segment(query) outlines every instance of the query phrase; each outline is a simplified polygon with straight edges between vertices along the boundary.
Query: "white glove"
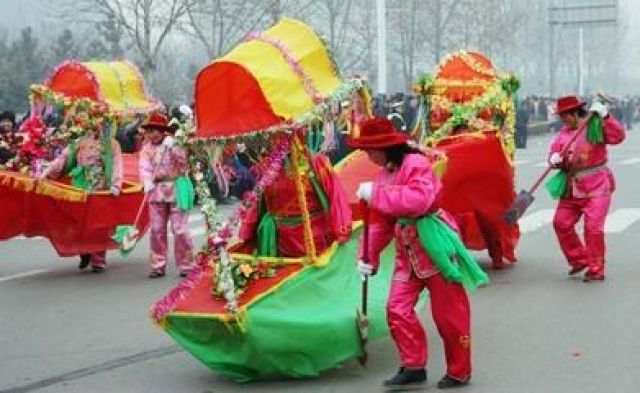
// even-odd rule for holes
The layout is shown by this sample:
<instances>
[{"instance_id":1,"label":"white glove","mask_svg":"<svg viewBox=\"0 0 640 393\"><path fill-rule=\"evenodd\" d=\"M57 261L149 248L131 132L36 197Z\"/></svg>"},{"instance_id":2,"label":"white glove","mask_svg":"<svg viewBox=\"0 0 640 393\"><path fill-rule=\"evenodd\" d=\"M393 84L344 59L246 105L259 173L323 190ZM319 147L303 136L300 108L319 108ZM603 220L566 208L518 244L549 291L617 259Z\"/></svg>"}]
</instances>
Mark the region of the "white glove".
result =
<instances>
[{"instance_id":1,"label":"white glove","mask_svg":"<svg viewBox=\"0 0 640 393\"><path fill-rule=\"evenodd\" d=\"M162 144L166 149L170 149L174 146L175 142L174 138L168 135L164 138Z\"/></svg>"},{"instance_id":2,"label":"white glove","mask_svg":"<svg viewBox=\"0 0 640 393\"><path fill-rule=\"evenodd\" d=\"M549 163L553 166L555 166L560 165L563 161L563 159L559 152L556 152L552 153L549 159Z\"/></svg>"},{"instance_id":3,"label":"white glove","mask_svg":"<svg viewBox=\"0 0 640 393\"><path fill-rule=\"evenodd\" d=\"M193 112L189 105L184 104L179 106L179 111L184 117L188 119L192 119L193 117Z\"/></svg>"},{"instance_id":4,"label":"white glove","mask_svg":"<svg viewBox=\"0 0 640 393\"><path fill-rule=\"evenodd\" d=\"M120 188L114 185L111 186L111 191L112 195L116 196L116 197L120 195L121 193L121 192Z\"/></svg>"},{"instance_id":5,"label":"white glove","mask_svg":"<svg viewBox=\"0 0 640 393\"><path fill-rule=\"evenodd\" d=\"M154 183L147 181L149 182L145 182L143 188L144 188L144 192L147 193L151 192L155 187Z\"/></svg>"},{"instance_id":6,"label":"white glove","mask_svg":"<svg viewBox=\"0 0 640 393\"><path fill-rule=\"evenodd\" d=\"M598 101L594 101L591 105L589 109L589 112L593 112L598 114L601 118L605 118L608 114L608 110L606 106L602 103Z\"/></svg>"},{"instance_id":7,"label":"white glove","mask_svg":"<svg viewBox=\"0 0 640 393\"><path fill-rule=\"evenodd\" d=\"M373 183L371 182L362 182L364 183L360 183L358 188L356 192L356 196L360 199L366 201L366 202L370 202L372 196L373 188Z\"/></svg>"},{"instance_id":8,"label":"white glove","mask_svg":"<svg viewBox=\"0 0 640 393\"><path fill-rule=\"evenodd\" d=\"M363 279L366 277L370 276L373 274L374 268L373 266L361 260L358 260L357 265L357 269Z\"/></svg>"}]
</instances>

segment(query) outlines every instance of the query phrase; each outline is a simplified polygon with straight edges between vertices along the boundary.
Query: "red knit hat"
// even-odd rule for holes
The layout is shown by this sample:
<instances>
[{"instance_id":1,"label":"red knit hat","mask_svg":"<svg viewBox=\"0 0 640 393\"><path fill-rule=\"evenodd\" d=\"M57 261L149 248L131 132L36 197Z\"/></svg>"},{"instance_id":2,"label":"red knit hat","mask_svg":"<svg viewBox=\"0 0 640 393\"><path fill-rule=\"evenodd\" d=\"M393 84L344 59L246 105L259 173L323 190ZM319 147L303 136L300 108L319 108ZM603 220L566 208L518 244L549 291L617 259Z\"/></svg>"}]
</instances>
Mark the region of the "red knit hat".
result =
<instances>
[{"instance_id":1,"label":"red knit hat","mask_svg":"<svg viewBox=\"0 0 640 393\"><path fill-rule=\"evenodd\" d=\"M161 113L155 112L141 125L141 128L148 130L170 131L174 131L168 124L168 120L166 116Z\"/></svg>"},{"instance_id":2,"label":"red knit hat","mask_svg":"<svg viewBox=\"0 0 640 393\"><path fill-rule=\"evenodd\" d=\"M581 107L586 104L577 97L573 95L561 97L557 100L556 109L556 114L559 115Z\"/></svg>"},{"instance_id":3,"label":"red knit hat","mask_svg":"<svg viewBox=\"0 0 640 393\"><path fill-rule=\"evenodd\" d=\"M367 120L360 123L360 134L356 138L349 135L346 139L346 144L353 148L366 150L369 149L380 149L403 144L409 140L409 135L397 131L391 121L385 118L375 117Z\"/></svg>"}]
</instances>

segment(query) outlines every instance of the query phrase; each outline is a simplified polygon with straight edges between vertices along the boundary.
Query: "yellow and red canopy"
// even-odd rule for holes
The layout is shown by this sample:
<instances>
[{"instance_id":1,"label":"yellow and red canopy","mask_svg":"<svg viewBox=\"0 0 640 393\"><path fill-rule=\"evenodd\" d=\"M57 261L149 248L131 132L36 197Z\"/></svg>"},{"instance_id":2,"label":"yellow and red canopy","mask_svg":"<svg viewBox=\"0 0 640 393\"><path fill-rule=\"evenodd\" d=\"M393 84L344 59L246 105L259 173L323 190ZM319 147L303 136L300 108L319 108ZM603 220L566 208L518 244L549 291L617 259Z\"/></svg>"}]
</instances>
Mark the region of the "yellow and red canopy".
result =
<instances>
[{"instance_id":1,"label":"yellow and red canopy","mask_svg":"<svg viewBox=\"0 0 640 393\"><path fill-rule=\"evenodd\" d=\"M70 98L85 98L97 102L106 104L111 112L148 112L157 108L159 104L147 94L142 77L138 69L131 63L127 61L99 62L79 62L70 60L58 65L44 84L51 90Z\"/></svg>"},{"instance_id":2,"label":"yellow and red canopy","mask_svg":"<svg viewBox=\"0 0 640 393\"><path fill-rule=\"evenodd\" d=\"M232 137L266 129L290 121L294 121L315 107L321 100L337 90L343 84L324 44L310 27L296 20L284 19L264 32L253 33L222 58L216 60L201 70L196 79L195 94L198 137Z\"/></svg>"}]
</instances>

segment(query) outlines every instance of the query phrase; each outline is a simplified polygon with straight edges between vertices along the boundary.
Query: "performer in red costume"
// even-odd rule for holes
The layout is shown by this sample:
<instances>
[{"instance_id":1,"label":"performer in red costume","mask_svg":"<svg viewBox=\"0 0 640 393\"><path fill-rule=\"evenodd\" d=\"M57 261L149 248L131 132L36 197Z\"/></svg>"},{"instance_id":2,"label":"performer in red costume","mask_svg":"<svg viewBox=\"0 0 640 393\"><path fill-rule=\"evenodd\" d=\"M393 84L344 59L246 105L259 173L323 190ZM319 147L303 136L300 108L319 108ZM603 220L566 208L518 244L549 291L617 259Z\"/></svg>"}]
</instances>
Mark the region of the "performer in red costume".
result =
<instances>
[{"instance_id":1,"label":"performer in red costume","mask_svg":"<svg viewBox=\"0 0 640 393\"><path fill-rule=\"evenodd\" d=\"M307 254L302 217L302 209L299 203L298 193L293 173L292 160L288 158L280 173L273 183L265 189L260 203L249 211L240 228L240 238L244 241L257 240L259 254L265 256L301 257ZM308 211L311 218L311 227L316 251L320 253L327 248L336 240L342 243L350 239L352 216L346 195L327 157L320 154L313 157L306 147L304 153L305 159L298 169L301 174Z\"/></svg>"},{"instance_id":2,"label":"performer in red costume","mask_svg":"<svg viewBox=\"0 0 640 393\"><path fill-rule=\"evenodd\" d=\"M558 99L556 111L564 125L550 147L549 163L566 173L566 188L558 203L553 223L562 250L570 266L569 276L587 270L583 281L605 280L605 242L604 225L615 186L613 174L606 164L608 160L607 145L617 145L625 139L625 132L622 126L608 111L604 104L595 101L588 110L584 110L587 105L575 96L568 96ZM601 118L603 123L601 129L596 129L596 136L584 129L590 111ZM578 236L574 227L584 214L584 243ZM582 133L571 143L576 132ZM572 144L565 150L568 143Z\"/></svg>"},{"instance_id":3,"label":"performer in red costume","mask_svg":"<svg viewBox=\"0 0 640 393\"><path fill-rule=\"evenodd\" d=\"M436 176L428 159L423 154L407 145L408 136L396 131L389 120L376 118L363 122L359 137L347 139L347 143L352 147L365 150L372 161L383 168L374 181L360 184L356 196L368 202L372 215L369 227L369 250L361 250L358 269L363 276L372 275L377 271L380 253L395 236L396 264L387 306L387 317L390 330L400 354L401 368L394 377L384 382L386 388L403 388L424 383L426 379L427 343L425 332L414 309L423 290L429 290L432 315L444 342L447 369L446 374L438 383L439 388L444 389L467 385L471 377L471 341L470 306L463 283L470 288L488 282L487 277L471 257L455 231L456 227L451 217L439 207L440 181Z\"/></svg>"}]
</instances>

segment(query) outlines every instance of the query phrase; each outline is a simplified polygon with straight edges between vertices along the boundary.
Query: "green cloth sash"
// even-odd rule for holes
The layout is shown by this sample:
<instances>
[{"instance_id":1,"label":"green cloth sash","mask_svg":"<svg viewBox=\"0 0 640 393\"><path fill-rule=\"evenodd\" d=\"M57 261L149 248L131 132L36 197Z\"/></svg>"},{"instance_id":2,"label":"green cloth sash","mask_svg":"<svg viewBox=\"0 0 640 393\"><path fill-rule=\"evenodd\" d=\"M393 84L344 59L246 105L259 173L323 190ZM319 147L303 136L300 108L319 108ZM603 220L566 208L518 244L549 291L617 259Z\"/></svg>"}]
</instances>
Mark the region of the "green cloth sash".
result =
<instances>
[{"instance_id":1,"label":"green cloth sash","mask_svg":"<svg viewBox=\"0 0 640 393\"><path fill-rule=\"evenodd\" d=\"M598 115L594 114L588 121L587 126L587 141L591 144L595 144L604 143L603 123L603 119Z\"/></svg>"},{"instance_id":2,"label":"green cloth sash","mask_svg":"<svg viewBox=\"0 0 640 393\"><path fill-rule=\"evenodd\" d=\"M403 218L399 220L399 224L406 224L414 222L417 228L421 244L433 262L437 269L447 281L454 281L462 284L469 290L488 283L489 279L485 272L483 271L463 244L457 234L435 214L431 214L417 219Z\"/></svg>"},{"instance_id":3,"label":"green cloth sash","mask_svg":"<svg viewBox=\"0 0 640 393\"><path fill-rule=\"evenodd\" d=\"M277 231L275 218L270 212L265 212L262 216L257 231L258 251L258 255L269 257L276 257L278 253L277 250Z\"/></svg>"},{"instance_id":4,"label":"green cloth sash","mask_svg":"<svg viewBox=\"0 0 640 393\"><path fill-rule=\"evenodd\" d=\"M176 196L176 204L178 208L184 211L189 211L193 208L194 204L195 196L195 191L192 183L188 176L182 175L174 181Z\"/></svg>"},{"instance_id":5,"label":"green cloth sash","mask_svg":"<svg viewBox=\"0 0 640 393\"><path fill-rule=\"evenodd\" d=\"M564 171L559 171L554 175L545 183L545 187L549 193L552 199L557 200L561 198L565 195L566 191L567 181L567 173Z\"/></svg>"},{"instance_id":6,"label":"green cloth sash","mask_svg":"<svg viewBox=\"0 0 640 393\"><path fill-rule=\"evenodd\" d=\"M76 188L79 188L85 190L89 190L91 187L87 179L86 172L86 167L82 166L76 166L68 172L72 180L71 185Z\"/></svg>"}]
</instances>

